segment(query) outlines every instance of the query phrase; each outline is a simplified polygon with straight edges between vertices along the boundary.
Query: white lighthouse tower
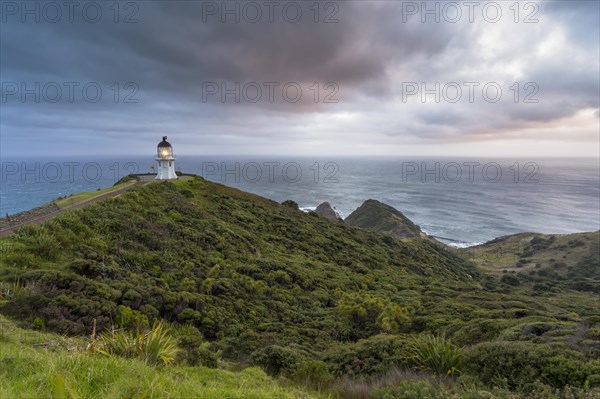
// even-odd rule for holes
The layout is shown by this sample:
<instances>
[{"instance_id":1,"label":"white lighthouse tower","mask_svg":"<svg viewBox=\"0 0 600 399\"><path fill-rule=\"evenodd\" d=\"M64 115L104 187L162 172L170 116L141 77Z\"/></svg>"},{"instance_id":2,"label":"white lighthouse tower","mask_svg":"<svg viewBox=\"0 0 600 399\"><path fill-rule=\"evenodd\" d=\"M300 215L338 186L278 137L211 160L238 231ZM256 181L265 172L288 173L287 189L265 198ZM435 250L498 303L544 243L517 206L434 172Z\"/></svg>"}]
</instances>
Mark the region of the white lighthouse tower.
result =
<instances>
[{"instance_id":1,"label":"white lighthouse tower","mask_svg":"<svg viewBox=\"0 0 600 399\"><path fill-rule=\"evenodd\" d=\"M174 165L175 158L173 154L173 150L171 144L167 140L167 136L164 136L162 142L159 143L157 147L157 155L155 159L158 163L158 171L156 179L161 180L172 180L178 178L175 172Z\"/></svg>"}]
</instances>

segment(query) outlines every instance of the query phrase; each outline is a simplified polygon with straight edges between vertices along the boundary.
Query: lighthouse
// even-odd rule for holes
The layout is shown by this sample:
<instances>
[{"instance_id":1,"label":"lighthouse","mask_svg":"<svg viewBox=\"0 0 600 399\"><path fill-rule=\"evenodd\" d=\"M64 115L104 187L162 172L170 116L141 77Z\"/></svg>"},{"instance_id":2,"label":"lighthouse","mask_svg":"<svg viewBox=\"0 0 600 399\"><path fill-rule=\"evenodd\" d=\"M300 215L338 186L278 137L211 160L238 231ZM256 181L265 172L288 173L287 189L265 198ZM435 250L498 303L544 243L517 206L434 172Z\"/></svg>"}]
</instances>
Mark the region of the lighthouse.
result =
<instances>
[{"instance_id":1,"label":"lighthouse","mask_svg":"<svg viewBox=\"0 0 600 399\"><path fill-rule=\"evenodd\" d=\"M156 179L161 180L172 180L178 178L175 172L174 165L175 158L173 154L173 149L171 145L167 140L167 136L164 136L162 141L158 144L157 149L157 155L155 159L158 163L158 171Z\"/></svg>"}]
</instances>

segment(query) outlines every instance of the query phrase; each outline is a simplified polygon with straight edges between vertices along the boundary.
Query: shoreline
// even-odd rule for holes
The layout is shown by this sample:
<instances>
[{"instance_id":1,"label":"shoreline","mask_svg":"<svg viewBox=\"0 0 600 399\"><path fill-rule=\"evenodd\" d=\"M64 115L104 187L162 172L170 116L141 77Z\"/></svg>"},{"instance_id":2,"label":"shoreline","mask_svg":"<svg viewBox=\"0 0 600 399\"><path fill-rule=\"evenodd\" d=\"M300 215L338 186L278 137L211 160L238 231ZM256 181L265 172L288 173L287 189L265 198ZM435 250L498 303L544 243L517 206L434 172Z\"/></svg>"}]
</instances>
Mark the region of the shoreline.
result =
<instances>
[{"instance_id":1,"label":"shoreline","mask_svg":"<svg viewBox=\"0 0 600 399\"><path fill-rule=\"evenodd\" d=\"M56 198L39 206L20 212L0 217L0 237L7 236L20 227L32 224L39 224L51 219L56 216L69 210L81 208L90 203L100 200L115 197L126 191L133 186L145 185L154 182L154 173L138 173L125 176L112 185L89 192L79 192ZM479 247L505 238L523 234L553 235L562 236L572 234L593 233L596 231L578 231L570 233L544 233L525 231L502 235L498 236L486 241L467 242L462 240L430 234L428 231L422 230L426 235L449 248L456 250ZM64 207L57 206L57 202L84 195L91 195L91 197ZM299 209L304 212L314 211L317 206L300 206ZM176 172L181 177L203 177L195 174ZM345 215L336 209L335 211L344 221ZM124 186L117 189L119 185Z\"/></svg>"}]
</instances>

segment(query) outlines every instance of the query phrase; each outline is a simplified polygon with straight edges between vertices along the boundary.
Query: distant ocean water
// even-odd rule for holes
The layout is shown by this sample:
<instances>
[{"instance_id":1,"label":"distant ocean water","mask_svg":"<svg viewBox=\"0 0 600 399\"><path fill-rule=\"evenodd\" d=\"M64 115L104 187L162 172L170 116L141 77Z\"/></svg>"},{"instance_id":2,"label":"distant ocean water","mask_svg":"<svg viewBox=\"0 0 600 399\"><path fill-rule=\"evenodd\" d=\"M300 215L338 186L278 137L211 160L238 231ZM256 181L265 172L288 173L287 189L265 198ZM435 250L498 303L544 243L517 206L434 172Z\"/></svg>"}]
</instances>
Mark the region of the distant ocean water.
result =
<instances>
[{"instance_id":1,"label":"distant ocean water","mask_svg":"<svg viewBox=\"0 0 600 399\"><path fill-rule=\"evenodd\" d=\"M342 216L347 216L366 200L373 198L397 208L429 234L458 247L474 245L504 235L527 231L546 233L571 233L600 230L600 176L598 160L550 159L495 159L323 158L252 158L179 156L176 162L177 170L201 175L209 179L281 202L288 199L296 201L300 207L311 208L327 200ZM2 215L15 213L35 207L59 197L112 185L121 177L133 172L151 172L152 156L147 157L80 159L65 160L39 159L3 159L0 186L0 211Z\"/></svg>"}]
</instances>

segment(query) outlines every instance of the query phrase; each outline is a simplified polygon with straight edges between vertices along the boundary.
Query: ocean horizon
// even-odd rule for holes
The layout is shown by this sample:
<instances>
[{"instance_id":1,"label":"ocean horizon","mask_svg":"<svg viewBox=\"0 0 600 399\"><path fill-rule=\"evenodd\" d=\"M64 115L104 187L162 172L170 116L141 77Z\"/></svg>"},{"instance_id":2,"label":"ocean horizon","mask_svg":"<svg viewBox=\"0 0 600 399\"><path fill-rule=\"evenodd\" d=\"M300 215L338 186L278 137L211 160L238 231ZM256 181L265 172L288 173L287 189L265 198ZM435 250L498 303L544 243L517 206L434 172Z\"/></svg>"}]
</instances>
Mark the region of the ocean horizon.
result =
<instances>
[{"instance_id":1,"label":"ocean horizon","mask_svg":"<svg viewBox=\"0 0 600 399\"><path fill-rule=\"evenodd\" d=\"M600 230L600 175L597 159L544 158L531 160L500 158L490 159L421 157L417 158L383 157L288 157L178 156L175 169L281 202L290 198L308 211L326 200L342 217L346 217L367 199L377 199L399 210L421 227L424 232L456 247L465 247L480 244L500 236L524 232L564 234ZM129 173L153 173L151 157L82 157L68 161L52 159L4 159L2 163L0 211L3 216L28 210L60 197L110 186Z\"/></svg>"}]
</instances>

